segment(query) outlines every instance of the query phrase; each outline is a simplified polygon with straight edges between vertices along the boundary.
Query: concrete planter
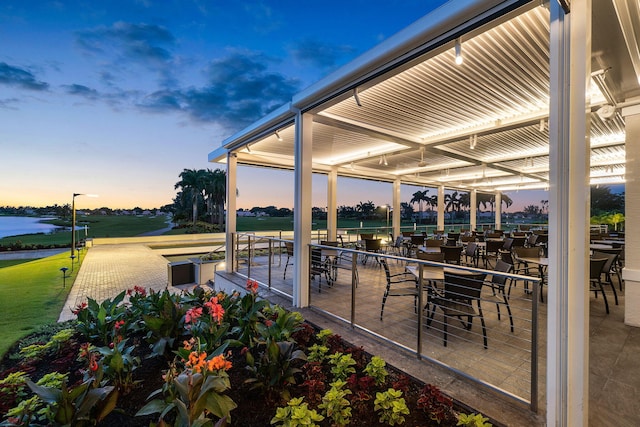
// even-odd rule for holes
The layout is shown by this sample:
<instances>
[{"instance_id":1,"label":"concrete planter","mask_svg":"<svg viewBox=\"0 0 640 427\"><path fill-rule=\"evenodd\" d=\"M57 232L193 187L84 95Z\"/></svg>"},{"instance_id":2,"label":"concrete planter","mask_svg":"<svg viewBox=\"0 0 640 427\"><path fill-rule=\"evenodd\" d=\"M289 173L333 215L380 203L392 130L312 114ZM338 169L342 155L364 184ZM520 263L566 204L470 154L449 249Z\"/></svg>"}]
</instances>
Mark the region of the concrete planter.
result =
<instances>
[{"instance_id":1,"label":"concrete planter","mask_svg":"<svg viewBox=\"0 0 640 427\"><path fill-rule=\"evenodd\" d=\"M219 260L202 260L198 258L190 258L189 261L193 263L195 267L195 282L200 285L206 284L209 280L214 281L214 275L215 267Z\"/></svg>"}]
</instances>

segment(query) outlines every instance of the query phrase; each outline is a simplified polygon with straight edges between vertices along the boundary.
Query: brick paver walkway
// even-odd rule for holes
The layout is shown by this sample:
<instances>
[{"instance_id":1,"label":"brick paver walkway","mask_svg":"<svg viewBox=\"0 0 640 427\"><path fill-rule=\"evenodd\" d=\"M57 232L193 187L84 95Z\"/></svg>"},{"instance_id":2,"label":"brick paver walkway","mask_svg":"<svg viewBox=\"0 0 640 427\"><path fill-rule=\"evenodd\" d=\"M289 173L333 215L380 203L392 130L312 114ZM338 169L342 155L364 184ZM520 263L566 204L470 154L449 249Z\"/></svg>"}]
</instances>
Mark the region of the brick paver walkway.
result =
<instances>
[{"instance_id":1,"label":"brick paver walkway","mask_svg":"<svg viewBox=\"0 0 640 427\"><path fill-rule=\"evenodd\" d=\"M80 304L86 302L88 297L101 301L107 298L112 298L122 291L137 285L145 288L160 291L166 289L168 284L167 259L142 244L120 244L118 245L98 245L87 250L84 254L85 258L74 284L59 318L59 322L68 320L74 317L70 310Z\"/></svg>"}]
</instances>

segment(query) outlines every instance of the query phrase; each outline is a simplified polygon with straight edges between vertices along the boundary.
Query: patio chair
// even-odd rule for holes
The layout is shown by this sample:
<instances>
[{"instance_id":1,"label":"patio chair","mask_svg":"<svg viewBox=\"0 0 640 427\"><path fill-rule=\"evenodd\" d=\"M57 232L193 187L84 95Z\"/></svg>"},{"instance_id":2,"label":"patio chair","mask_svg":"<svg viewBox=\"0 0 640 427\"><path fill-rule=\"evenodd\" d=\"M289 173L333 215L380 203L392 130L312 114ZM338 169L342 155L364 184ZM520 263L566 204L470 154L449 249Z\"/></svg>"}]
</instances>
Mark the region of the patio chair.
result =
<instances>
[{"instance_id":1,"label":"patio chair","mask_svg":"<svg viewBox=\"0 0 640 427\"><path fill-rule=\"evenodd\" d=\"M593 291L595 294L596 299L598 292L602 292L603 298L605 305L606 313L609 314L609 308L607 298L603 288L601 278L607 258L590 258L590 268L589 283L590 291Z\"/></svg>"},{"instance_id":2,"label":"patio chair","mask_svg":"<svg viewBox=\"0 0 640 427\"><path fill-rule=\"evenodd\" d=\"M612 273L616 274L614 270L618 255L616 252L608 253L598 250L599 251L594 251L592 257L597 259L600 258L605 258L607 261L603 267L602 273L605 277L603 283L610 285L612 289L614 294L615 304L618 305L618 299L617 292L612 280Z\"/></svg>"},{"instance_id":3,"label":"patio chair","mask_svg":"<svg viewBox=\"0 0 640 427\"><path fill-rule=\"evenodd\" d=\"M481 291L485 277L485 273L475 273L471 274L455 273L444 272L444 289L442 293L434 294L430 300L431 311L427 320L427 326L431 326L437 307L443 311L444 318L443 329L443 336L444 346L447 347L448 331L448 317L457 317L461 322L466 330L470 330L472 326L472 321L474 317L479 317L481 322L483 336L484 348L488 348L486 329L484 318L481 305ZM462 320L466 317L466 323ZM476 307L473 304L475 301Z\"/></svg>"},{"instance_id":4,"label":"patio chair","mask_svg":"<svg viewBox=\"0 0 640 427\"><path fill-rule=\"evenodd\" d=\"M383 257L379 261L384 268L386 280L386 287L383 296L380 316L380 320L383 320L384 309L387 298L391 296L414 296L414 310L417 310L418 289L417 285L416 278L411 272L404 272L391 274L387 261Z\"/></svg>"},{"instance_id":5,"label":"patio chair","mask_svg":"<svg viewBox=\"0 0 640 427\"><path fill-rule=\"evenodd\" d=\"M444 255L444 261L447 263L457 264L460 265L462 250L462 246L455 246L441 245L440 248L441 251Z\"/></svg>"},{"instance_id":6,"label":"patio chair","mask_svg":"<svg viewBox=\"0 0 640 427\"><path fill-rule=\"evenodd\" d=\"M479 252L477 243L473 242L469 242L466 247L462 253L462 255L464 258L464 264L470 266L477 267L478 264Z\"/></svg>"},{"instance_id":7,"label":"patio chair","mask_svg":"<svg viewBox=\"0 0 640 427\"><path fill-rule=\"evenodd\" d=\"M376 239L370 238L372 239L364 239L365 246L364 249L367 253L362 260L362 264L366 264L369 257L368 253L381 253L382 249L382 239Z\"/></svg>"},{"instance_id":8,"label":"patio chair","mask_svg":"<svg viewBox=\"0 0 640 427\"><path fill-rule=\"evenodd\" d=\"M286 260L283 278L283 280L287 278L286 277L287 269L289 265L293 265L293 262L290 262L294 255L293 242L287 241L285 243L285 248L287 256L287 260Z\"/></svg>"},{"instance_id":9,"label":"patio chair","mask_svg":"<svg viewBox=\"0 0 640 427\"><path fill-rule=\"evenodd\" d=\"M611 278L611 274L615 274L617 276L619 284L619 288L622 292L622 285L623 281L621 276L620 269L623 265L624 247L617 248L608 248L598 249L596 252L607 254L616 254L616 259L607 271L606 269L605 272L608 276L607 279L613 286ZM595 258L595 251L594 256Z\"/></svg>"},{"instance_id":10,"label":"patio chair","mask_svg":"<svg viewBox=\"0 0 640 427\"><path fill-rule=\"evenodd\" d=\"M509 315L511 333L514 333L514 325L513 318L506 291L505 290L508 281L510 289L512 280L504 275L498 274L492 274L491 279L484 284L492 291L492 296L496 305L498 320L502 319L501 318L500 305L505 305ZM513 266L497 258L494 272L499 273L512 273Z\"/></svg>"},{"instance_id":11,"label":"patio chair","mask_svg":"<svg viewBox=\"0 0 640 427\"><path fill-rule=\"evenodd\" d=\"M489 240L485 242L486 245L484 253L485 268L491 266L489 260L492 259L494 260L494 266L500 255L499 252L503 245L503 242L499 240Z\"/></svg>"}]
</instances>

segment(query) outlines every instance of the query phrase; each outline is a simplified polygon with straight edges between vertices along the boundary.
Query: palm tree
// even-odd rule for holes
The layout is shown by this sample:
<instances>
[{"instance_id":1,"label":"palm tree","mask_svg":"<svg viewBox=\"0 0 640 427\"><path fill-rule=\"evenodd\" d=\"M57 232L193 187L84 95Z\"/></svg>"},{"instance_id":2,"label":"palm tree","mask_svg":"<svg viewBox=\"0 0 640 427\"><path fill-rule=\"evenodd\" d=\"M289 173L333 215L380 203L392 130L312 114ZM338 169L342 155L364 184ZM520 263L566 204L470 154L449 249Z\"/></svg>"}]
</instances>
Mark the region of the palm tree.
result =
<instances>
[{"instance_id":1,"label":"palm tree","mask_svg":"<svg viewBox=\"0 0 640 427\"><path fill-rule=\"evenodd\" d=\"M204 191L207 198L207 205L211 218L211 222L213 223L214 214L221 229L224 222L224 206L226 199L226 171L219 169L213 170L207 169L205 176L205 184Z\"/></svg>"},{"instance_id":2,"label":"palm tree","mask_svg":"<svg viewBox=\"0 0 640 427\"><path fill-rule=\"evenodd\" d=\"M414 203L418 203L419 209L419 214L420 224L422 221L422 202L429 202L429 198L427 195L429 189L422 191L419 190L412 195L413 196L409 203L414 204Z\"/></svg>"},{"instance_id":3,"label":"palm tree","mask_svg":"<svg viewBox=\"0 0 640 427\"><path fill-rule=\"evenodd\" d=\"M356 210L361 213L362 217L362 219L368 219L375 210L375 205L372 201L368 201L366 202L361 202L356 206Z\"/></svg>"},{"instance_id":4,"label":"palm tree","mask_svg":"<svg viewBox=\"0 0 640 427\"><path fill-rule=\"evenodd\" d=\"M184 169L179 176L182 179L174 185L175 189L181 188L184 193L189 196L192 202L192 216L194 227L198 217L198 202L203 196L206 179L206 171L203 169L198 170L192 169Z\"/></svg>"}]
</instances>

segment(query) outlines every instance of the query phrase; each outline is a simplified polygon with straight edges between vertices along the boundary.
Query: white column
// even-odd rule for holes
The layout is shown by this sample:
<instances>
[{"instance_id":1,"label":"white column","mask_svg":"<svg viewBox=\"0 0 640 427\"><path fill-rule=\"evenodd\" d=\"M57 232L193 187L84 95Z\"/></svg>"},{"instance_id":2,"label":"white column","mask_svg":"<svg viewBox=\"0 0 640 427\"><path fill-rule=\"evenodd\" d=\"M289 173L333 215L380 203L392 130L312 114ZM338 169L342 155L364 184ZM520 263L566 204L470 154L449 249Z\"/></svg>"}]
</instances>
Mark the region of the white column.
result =
<instances>
[{"instance_id":1,"label":"white column","mask_svg":"<svg viewBox=\"0 0 640 427\"><path fill-rule=\"evenodd\" d=\"M234 267L232 260L232 255L235 248L234 243L233 235L236 231L236 215L237 197L235 189L237 188L237 155L232 152L227 152L227 159L226 184L226 204L227 208L226 213L226 225L225 232L226 236L225 245L225 271L232 274Z\"/></svg>"},{"instance_id":2,"label":"white column","mask_svg":"<svg viewBox=\"0 0 640 427\"><path fill-rule=\"evenodd\" d=\"M392 224L393 231L392 232L393 236L397 238L401 233L400 228L401 230L401 183L400 179L396 179L393 183L393 196L392 201L393 205Z\"/></svg>"},{"instance_id":3,"label":"white column","mask_svg":"<svg viewBox=\"0 0 640 427\"><path fill-rule=\"evenodd\" d=\"M444 216L445 212L445 202L444 198L445 194L445 189L443 185L438 186L437 203L437 230L445 230L445 220Z\"/></svg>"},{"instance_id":4,"label":"white column","mask_svg":"<svg viewBox=\"0 0 640 427\"><path fill-rule=\"evenodd\" d=\"M587 287L589 272L588 254L589 216L589 124L587 90L590 78L591 46L591 0L573 0L571 4L571 14L565 14L557 1L549 2L551 14L550 109L550 181L549 250L550 264L548 272L547 325L547 426L582 426L588 424L589 380L589 292Z\"/></svg>"},{"instance_id":5,"label":"white column","mask_svg":"<svg viewBox=\"0 0 640 427\"><path fill-rule=\"evenodd\" d=\"M640 232L640 223L638 219L640 215L640 186L635 186L640 180L640 143L640 105L623 109L622 113L625 118L626 146L626 160L625 215L627 219L625 225L625 235L628 236L625 242L625 267L622 272L625 283L625 324L632 326L640 327L640 240L636 238Z\"/></svg>"},{"instance_id":6,"label":"white column","mask_svg":"<svg viewBox=\"0 0 640 427\"><path fill-rule=\"evenodd\" d=\"M327 192L327 240L334 241L337 239L337 175L337 167L333 166L328 175Z\"/></svg>"},{"instance_id":7,"label":"white column","mask_svg":"<svg viewBox=\"0 0 640 427\"><path fill-rule=\"evenodd\" d=\"M502 201L501 192L497 192L495 195L495 229L501 230L501 223Z\"/></svg>"},{"instance_id":8,"label":"white column","mask_svg":"<svg viewBox=\"0 0 640 427\"><path fill-rule=\"evenodd\" d=\"M293 305L297 307L306 307L309 303L309 246L311 242L312 220L311 210L312 178L312 116L298 111L295 120L295 163L294 178L295 182L294 217L294 270Z\"/></svg>"},{"instance_id":9,"label":"white column","mask_svg":"<svg viewBox=\"0 0 640 427\"><path fill-rule=\"evenodd\" d=\"M470 229L471 231L476 230L477 224L477 190L474 189L470 191Z\"/></svg>"}]
</instances>

